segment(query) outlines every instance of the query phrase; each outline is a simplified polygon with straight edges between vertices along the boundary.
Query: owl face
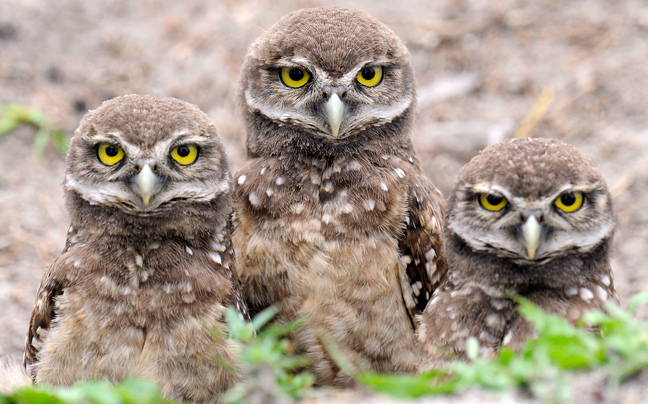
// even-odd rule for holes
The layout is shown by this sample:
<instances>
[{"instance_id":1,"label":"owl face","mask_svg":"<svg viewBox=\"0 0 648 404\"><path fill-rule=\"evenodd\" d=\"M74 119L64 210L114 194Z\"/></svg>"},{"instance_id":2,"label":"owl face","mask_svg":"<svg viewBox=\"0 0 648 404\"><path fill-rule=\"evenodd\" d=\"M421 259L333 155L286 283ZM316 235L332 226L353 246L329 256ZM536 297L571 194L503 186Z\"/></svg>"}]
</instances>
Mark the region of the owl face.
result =
<instances>
[{"instance_id":1,"label":"owl face","mask_svg":"<svg viewBox=\"0 0 648 404\"><path fill-rule=\"evenodd\" d=\"M414 103L414 85L409 56L403 44L388 27L361 11L342 9L317 8L297 11L283 18L253 44L246 59L241 80L241 95L247 111L260 114L280 126L298 127L300 131L322 139L334 140L347 138L370 127L381 126L402 115Z\"/></svg>"},{"instance_id":2,"label":"owl face","mask_svg":"<svg viewBox=\"0 0 648 404\"><path fill-rule=\"evenodd\" d=\"M601 174L583 154L573 147L555 140L529 138L516 140L492 146L484 150L461 170L454 193L451 198L448 229L458 235L474 250L493 254L527 264L539 264L567 254L588 252L610 237L615 227L610 197Z\"/></svg>"},{"instance_id":3,"label":"owl face","mask_svg":"<svg viewBox=\"0 0 648 404\"><path fill-rule=\"evenodd\" d=\"M196 106L175 99L136 95L129 95L110 100L85 116L72 139L67 159L68 165L65 183L66 189L74 191L91 205L113 207L132 215L143 216L175 214L191 203L209 201L229 188L230 177L222 146L210 121Z\"/></svg>"}]
</instances>

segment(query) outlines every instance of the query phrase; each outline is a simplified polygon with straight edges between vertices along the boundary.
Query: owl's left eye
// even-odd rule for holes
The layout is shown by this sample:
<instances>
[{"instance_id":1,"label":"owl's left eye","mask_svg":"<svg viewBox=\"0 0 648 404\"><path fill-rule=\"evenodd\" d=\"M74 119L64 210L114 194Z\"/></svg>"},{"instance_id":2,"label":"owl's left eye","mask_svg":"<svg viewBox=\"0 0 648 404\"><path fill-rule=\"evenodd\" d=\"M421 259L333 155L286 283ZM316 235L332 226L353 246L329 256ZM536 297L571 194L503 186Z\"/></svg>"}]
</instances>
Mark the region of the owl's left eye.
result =
<instances>
[{"instance_id":1,"label":"owl's left eye","mask_svg":"<svg viewBox=\"0 0 648 404\"><path fill-rule=\"evenodd\" d=\"M567 213L575 212L577 210L583 205L583 192L566 192L558 197L554 202L557 207L561 210Z\"/></svg>"},{"instance_id":2,"label":"owl's left eye","mask_svg":"<svg viewBox=\"0 0 648 404\"><path fill-rule=\"evenodd\" d=\"M363 85L367 87L374 87L378 85L382 80L383 75L383 71L382 67L378 66L365 66L358 72L357 77L358 82Z\"/></svg>"},{"instance_id":3,"label":"owl's left eye","mask_svg":"<svg viewBox=\"0 0 648 404\"><path fill-rule=\"evenodd\" d=\"M118 145L110 143L101 143L97 148L97 154L98 158L104 165L108 166L112 166L116 164L124 158L124 152L122 148Z\"/></svg>"},{"instance_id":4,"label":"owl's left eye","mask_svg":"<svg viewBox=\"0 0 648 404\"><path fill-rule=\"evenodd\" d=\"M182 165L189 165L193 163L197 160L198 156L198 146L190 144L188 145L181 145L177 146L173 149L171 153L171 157L177 162Z\"/></svg>"},{"instance_id":5,"label":"owl's left eye","mask_svg":"<svg viewBox=\"0 0 648 404\"><path fill-rule=\"evenodd\" d=\"M292 88L299 88L304 86L309 80L311 76L305 69L296 67L284 67L281 71L281 78L283 83L288 86Z\"/></svg>"}]
</instances>

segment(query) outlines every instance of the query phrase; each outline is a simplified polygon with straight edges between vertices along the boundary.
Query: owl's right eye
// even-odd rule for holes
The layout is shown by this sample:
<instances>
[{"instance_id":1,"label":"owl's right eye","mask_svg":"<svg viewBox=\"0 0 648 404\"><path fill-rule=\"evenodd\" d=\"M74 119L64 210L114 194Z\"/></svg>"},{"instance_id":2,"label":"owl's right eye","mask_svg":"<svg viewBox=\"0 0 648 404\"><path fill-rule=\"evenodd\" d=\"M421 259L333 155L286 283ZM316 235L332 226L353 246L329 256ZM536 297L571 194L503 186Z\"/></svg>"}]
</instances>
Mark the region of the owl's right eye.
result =
<instances>
[{"instance_id":1,"label":"owl's right eye","mask_svg":"<svg viewBox=\"0 0 648 404\"><path fill-rule=\"evenodd\" d=\"M124 153L123 149L119 146L115 144L107 143L100 143L97 149L97 154L99 159L103 164L108 166L112 166L116 164L124 158Z\"/></svg>"},{"instance_id":2,"label":"owl's right eye","mask_svg":"<svg viewBox=\"0 0 648 404\"><path fill-rule=\"evenodd\" d=\"M499 211L506 207L508 203L507 199L501 196L490 194L480 194L479 199L480 205L485 209L491 211Z\"/></svg>"},{"instance_id":3,"label":"owl's right eye","mask_svg":"<svg viewBox=\"0 0 648 404\"><path fill-rule=\"evenodd\" d=\"M306 70L302 68L292 67L284 67L281 71L281 78L283 83L288 86L292 88L299 88L304 86L309 80L311 76Z\"/></svg>"}]
</instances>

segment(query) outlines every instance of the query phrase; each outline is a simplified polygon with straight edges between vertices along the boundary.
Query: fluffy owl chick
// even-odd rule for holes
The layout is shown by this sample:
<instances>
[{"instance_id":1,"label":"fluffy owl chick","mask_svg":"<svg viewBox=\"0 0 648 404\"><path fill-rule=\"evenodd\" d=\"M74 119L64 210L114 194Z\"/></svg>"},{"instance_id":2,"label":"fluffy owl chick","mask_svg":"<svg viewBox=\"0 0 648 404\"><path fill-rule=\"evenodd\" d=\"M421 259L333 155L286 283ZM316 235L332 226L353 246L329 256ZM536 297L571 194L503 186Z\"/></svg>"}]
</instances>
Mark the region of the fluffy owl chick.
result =
<instances>
[{"instance_id":1,"label":"fluffy owl chick","mask_svg":"<svg viewBox=\"0 0 648 404\"><path fill-rule=\"evenodd\" d=\"M525 297L545 310L575 322L588 310L600 307L607 299L616 299L610 264L610 250L615 223L610 196L603 177L590 160L574 147L556 140L528 138L499 143L482 151L461 170L448 203L448 216L444 233L444 253L449 265L448 276L429 303L422 317L418 339L433 361L449 352L464 353L467 337L478 338L482 356L493 356L500 345L519 348L527 338L533 336L535 330L518 314L516 302L507 297L508 292Z\"/></svg>"},{"instance_id":2,"label":"fluffy owl chick","mask_svg":"<svg viewBox=\"0 0 648 404\"><path fill-rule=\"evenodd\" d=\"M443 198L423 175L409 137L415 102L414 79L408 50L389 28L364 12L345 9L317 8L297 11L281 19L252 45L246 57L240 81L239 104L245 118L249 159L235 177L235 230L233 238L245 297L254 313L272 304L280 305L279 321L306 319L306 324L292 335L297 351L309 356L319 384L350 384L350 376L341 372L328 353L325 345L335 346L357 367L388 372L414 371L421 354L414 335L414 315L421 312L445 271L445 262L439 259Z\"/></svg>"},{"instance_id":3,"label":"fluffy owl chick","mask_svg":"<svg viewBox=\"0 0 648 404\"><path fill-rule=\"evenodd\" d=\"M197 107L176 99L139 95L129 95L109 100L85 116L71 141L64 184L65 199L71 222L64 251L50 266L42 279L32 313L25 351L25 363L36 383L68 385L82 379L107 379L115 381L131 375L146 377L158 383L167 396L192 402L211 402L236 380L236 374L214 362L215 358L234 364L233 342L213 335L226 332L224 317L227 305L236 306L245 316L247 308L241 298L230 234L230 219L232 204L231 179L223 146L213 125Z\"/></svg>"}]
</instances>

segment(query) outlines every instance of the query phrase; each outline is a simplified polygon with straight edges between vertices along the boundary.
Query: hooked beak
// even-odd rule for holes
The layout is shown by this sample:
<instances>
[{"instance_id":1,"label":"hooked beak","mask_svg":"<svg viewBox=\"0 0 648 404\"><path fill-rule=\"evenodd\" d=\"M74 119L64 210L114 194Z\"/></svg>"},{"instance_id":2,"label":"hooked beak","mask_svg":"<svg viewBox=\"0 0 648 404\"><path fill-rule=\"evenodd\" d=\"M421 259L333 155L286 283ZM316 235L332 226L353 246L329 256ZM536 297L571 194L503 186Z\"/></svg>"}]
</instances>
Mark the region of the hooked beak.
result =
<instances>
[{"instance_id":1,"label":"hooked beak","mask_svg":"<svg viewBox=\"0 0 648 404\"><path fill-rule=\"evenodd\" d=\"M164 181L158 176L152 170L149 162L146 162L139 173L132 178L133 188L134 192L140 196L145 207L148 207L153 196L159 192L164 185Z\"/></svg>"},{"instance_id":2,"label":"hooked beak","mask_svg":"<svg viewBox=\"0 0 648 404\"><path fill-rule=\"evenodd\" d=\"M325 104L325 108L327 117L331 130L331 132L334 138L337 138L342 120L344 111L344 104L339 97L337 93L333 93Z\"/></svg>"},{"instance_id":3,"label":"hooked beak","mask_svg":"<svg viewBox=\"0 0 648 404\"><path fill-rule=\"evenodd\" d=\"M521 226L524 245L528 253L528 257L531 261L534 259L540 242L542 228L534 215L530 215L526 222Z\"/></svg>"}]
</instances>

